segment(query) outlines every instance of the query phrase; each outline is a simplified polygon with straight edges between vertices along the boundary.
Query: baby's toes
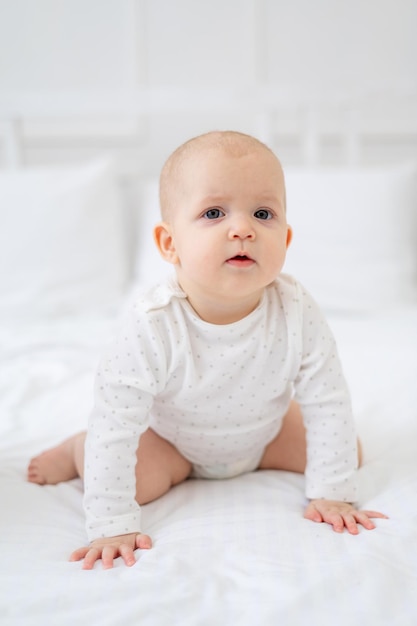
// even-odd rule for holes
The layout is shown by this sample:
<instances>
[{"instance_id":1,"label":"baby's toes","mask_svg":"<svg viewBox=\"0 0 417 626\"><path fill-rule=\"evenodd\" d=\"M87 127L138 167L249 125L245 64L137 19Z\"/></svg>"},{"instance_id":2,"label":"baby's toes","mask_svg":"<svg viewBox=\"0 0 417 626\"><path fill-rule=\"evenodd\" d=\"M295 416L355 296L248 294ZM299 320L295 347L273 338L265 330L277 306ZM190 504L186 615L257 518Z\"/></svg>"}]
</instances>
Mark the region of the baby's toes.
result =
<instances>
[{"instance_id":1,"label":"baby's toes","mask_svg":"<svg viewBox=\"0 0 417 626\"><path fill-rule=\"evenodd\" d=\"M37 458L35 458L30 461L27 472L27 477L28 481L34 483L42 485L46 483L46 482L40 471L40 470Z\"/></svg>"}]
</instances>

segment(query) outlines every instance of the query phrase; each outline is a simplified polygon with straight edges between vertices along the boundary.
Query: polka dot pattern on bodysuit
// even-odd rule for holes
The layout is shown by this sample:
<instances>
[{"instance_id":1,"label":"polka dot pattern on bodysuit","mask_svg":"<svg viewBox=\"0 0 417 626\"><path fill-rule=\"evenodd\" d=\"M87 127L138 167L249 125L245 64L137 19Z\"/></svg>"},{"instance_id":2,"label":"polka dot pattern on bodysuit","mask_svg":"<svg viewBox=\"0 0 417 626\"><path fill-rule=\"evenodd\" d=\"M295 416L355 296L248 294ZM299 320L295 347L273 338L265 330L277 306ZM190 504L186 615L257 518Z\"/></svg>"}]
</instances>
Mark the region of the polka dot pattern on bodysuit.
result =
<instances>
[{"instance_id":1,"label":"polka dot pattern on bodysuit","mask_svg":"<svg viewBox=\"0 0 417 626\"><path fill-rule=\"evenodd\" d=\"M140 531L140 512L135 500L135 454L139 437L149 426L174 445L194 464L208 468L212 476L226 465L240 467L252 459L259 459L265 447L279 432L283 417L294 394L301 406L307 431L308 461L306 472L306 497L356 501L356 441L349 397L333 337L315 302L293 278L282 276L267 288L257 309L244 319L225 326L206 323L197 316L178 287L165 286L134 306L117 340L101 361L96 384L96 403L91 417L86 452L85 499L89 537Z\"/></svg>"}]
</instances>

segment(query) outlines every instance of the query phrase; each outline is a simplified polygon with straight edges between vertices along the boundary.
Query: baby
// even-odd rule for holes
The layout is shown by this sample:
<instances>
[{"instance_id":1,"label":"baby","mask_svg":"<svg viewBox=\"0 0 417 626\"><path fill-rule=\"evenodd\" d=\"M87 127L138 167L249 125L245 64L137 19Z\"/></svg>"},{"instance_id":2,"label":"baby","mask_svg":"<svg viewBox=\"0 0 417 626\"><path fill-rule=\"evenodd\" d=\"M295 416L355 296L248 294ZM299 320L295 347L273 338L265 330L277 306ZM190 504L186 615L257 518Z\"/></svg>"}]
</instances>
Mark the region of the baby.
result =
<instances>
[{"instance_id":1,"label":"baby","mask_svg":"<svg viewBox=\"0 0 417 626\"><path fill-rule=\"evenodd\" d=\"M308 503L303 516L312 521L329 523L335 531L358 534L358 524L368 529L376 527L370 518L386 517L375 511L358 511L353 504L357 499L356 471L360 460L348 389L342 374L334 339L316 303L295 279L281 273L293 232L287 222L284 175L279 161L267 146L247 134L214 131L190 140L173 152L162 169L160 181L161 222L154 229L155 242L163 258L175 266L175 277L133 302L114 344L102 358L97 375L95 400L87 435L82 432L30 461L28 479L38 484L55 483L79 476L84 479L87 528L90 545L74 551L70 560L84 560L83 567L90 570L99 558L107 569L119 555L128 566L135 562L134 549L151 547L151 538L141 532L140 505L153 501L190 477L217 479L228 478L259 469L274 469L304 473Z\"/></svg>"}]
</instances>

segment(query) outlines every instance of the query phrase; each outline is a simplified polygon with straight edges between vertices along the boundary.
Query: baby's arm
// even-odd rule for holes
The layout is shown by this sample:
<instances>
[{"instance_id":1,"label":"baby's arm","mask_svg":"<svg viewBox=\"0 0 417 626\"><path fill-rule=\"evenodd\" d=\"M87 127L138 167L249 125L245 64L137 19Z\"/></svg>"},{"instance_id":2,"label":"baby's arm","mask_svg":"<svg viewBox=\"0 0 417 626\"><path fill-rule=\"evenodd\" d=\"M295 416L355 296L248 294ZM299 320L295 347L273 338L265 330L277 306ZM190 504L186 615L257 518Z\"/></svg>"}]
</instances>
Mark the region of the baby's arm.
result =
<instances>
[{"instance_id":1,"label":"baby's arm","mask_svg":"<svg viewBox=\"0 0 417 626\"><path fill-rule=\"evenodd\" d=\"M305 510L304 515L305 518L318 523L325 522L333 526L333 531L341 533L346 528L350 534L359 534L358 524L369 530L375 529L375 525L370 518L378 518L387 519L387 516L379 512L366 510L357 510L351 503L321 499L316 499L311 501Z\"/></svg>"},{"instance_id":2,"label":"baby's arm","mask_svg":"<svg viewBox=\"0 0 417 626\"><path fill-rule=\"evenodd\" d=\"M302 288L298 298L303 304L301 362L294 384L295 390L295 400L299 403L306 430L307 454L307 464L305 469L306 495L309 500L343 503L357 501L358 493L357 477L358 457L357 437L353 418L350 394L337 351L336 343L330 328L317 305Z\"/></svg>"},{"instance_id":3,"label":"baby's arm","mask_svg":"<svg viewBox=\"0 0 417 626\"><path fill-rule=\"evenodd\" d=\"M83 565L83 569L88 570L92 569L96 561L102 559L102 564L104 569L112 568L114 559L121 556L127 566L131 566L135 564L136 560L134 554L134 549L148 549L152 547L152 542L150 536L140 533L130 534L93 540L90 545L78 549L71 554L70 561L79 561L84 559Z\"/></svg>"},{"instance_id":4,"label":"baby's arm","mask_svg":"<svg viewBox=\"0 0 417 626\"><path fill-rule=\"evenodd\" d=\"M114 340L104 353L100 361L95 383L95 402L90 418L85 447L84 482L84 506L86 515L87 535L91 546L81 548L72 554L72 560L86 559L84 565L88 569L92 567L95 561L101 558L105 567L110 566L116 556L120 556L132 565L134 549L138 547L136 539L140 537L141 547L150 547L150 538L141 534L140 508L136 499L136 488L135 471L137 460L136 455L139 439L148 427L149 414L154 396L158 391L163 369L160 361L164 356L152 344L151 338L158 335L147 323L147 319L138 319L134 308L129 311ZM144 536L146 545L141 546Z\"/></svg>"}]
</instances>

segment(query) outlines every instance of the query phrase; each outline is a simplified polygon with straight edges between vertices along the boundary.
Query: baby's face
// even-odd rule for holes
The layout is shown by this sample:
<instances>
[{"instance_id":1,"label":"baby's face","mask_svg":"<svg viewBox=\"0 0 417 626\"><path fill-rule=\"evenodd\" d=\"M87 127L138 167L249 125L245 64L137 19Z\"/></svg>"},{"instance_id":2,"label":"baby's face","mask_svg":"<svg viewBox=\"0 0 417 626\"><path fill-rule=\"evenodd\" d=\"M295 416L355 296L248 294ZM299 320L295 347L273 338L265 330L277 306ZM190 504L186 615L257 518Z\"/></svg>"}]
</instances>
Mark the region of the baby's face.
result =
<instances>
[{"instance_id":1,"label":"baby's face","mask_svg":"<svg viewBox=\"0 0 417 626\"><path fill-rule=\"evenodd\" d=\"M283 266L291 232L286 220L284 179L281 167L274 155L262 149L240 156L232 156L221 149L212 149L207 152L195 155L184 164L179 177L170 220L178 279L194 308L203 316L204 302L221 302L227 306L242 307L242 316L257 306L264 287L277 277Z\"/></svg>"}]
</instances>

